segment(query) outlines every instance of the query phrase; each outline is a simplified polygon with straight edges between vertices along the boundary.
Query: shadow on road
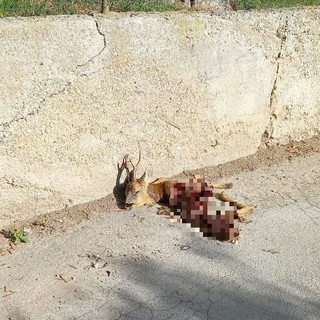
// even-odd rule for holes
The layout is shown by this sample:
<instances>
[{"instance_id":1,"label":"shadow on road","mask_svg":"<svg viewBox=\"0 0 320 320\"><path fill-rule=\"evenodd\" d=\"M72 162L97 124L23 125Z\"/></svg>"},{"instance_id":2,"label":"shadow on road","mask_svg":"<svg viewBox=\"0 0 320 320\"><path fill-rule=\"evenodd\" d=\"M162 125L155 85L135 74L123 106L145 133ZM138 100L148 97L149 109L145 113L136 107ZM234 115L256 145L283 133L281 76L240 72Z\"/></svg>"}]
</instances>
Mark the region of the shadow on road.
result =
<instances>
[{"instance_id":1,"label":"shadow on road","mask_svg":"<svg viewBox=\"0 0 320 320\"><path fill-rule=\"evenodd\" d=\"M160 264L151 259L144 261L136 260L122 261L125 266L125 282L118 287L116 294L116 304L112 307L119 313L119 319L288 319L292 320L316 318L316 312L320 310L320 305L316 298L318 294L298 283L275 283L271 281L263 280L257 270L240 261L235 261L234 257L220 250L207 252L192 250L185 252L181 265L176 264L172 258ZM110 311L110 304L107 302L99 308L101 318ZM211 269L204 267L210 265L215 266ZM79 319L90 319L87 316ZM305 292L310 298L304 297ZM100 319L98 314L95 319Z\"/></svg>"}]
</instances>

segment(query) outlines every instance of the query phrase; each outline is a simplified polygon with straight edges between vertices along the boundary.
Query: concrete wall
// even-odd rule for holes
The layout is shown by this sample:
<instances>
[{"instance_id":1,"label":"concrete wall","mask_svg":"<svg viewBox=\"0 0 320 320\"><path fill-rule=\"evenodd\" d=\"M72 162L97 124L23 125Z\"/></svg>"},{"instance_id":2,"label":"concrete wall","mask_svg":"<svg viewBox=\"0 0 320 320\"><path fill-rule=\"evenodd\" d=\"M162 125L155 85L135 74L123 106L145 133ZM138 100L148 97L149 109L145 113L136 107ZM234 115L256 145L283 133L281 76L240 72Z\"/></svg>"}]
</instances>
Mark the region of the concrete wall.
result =
<instances>
[{"instance_id":1,"label":"concrete wall","mask_svg":"<svg viewBox=\"0 0 320 320\"><path fill-rule=\"evenodd\" d=\"M270 143L282 143L292 139L303 139L319 132L320 116L319 9L299 11L248 12L228 13L218 16L207 13L183 14L115 14L92 17L86 16L0 19L0 55L2 63L0 73L0 227L19 219L100 198L112 191L116 173L116 164L126 152L137 158L139 145L143 149L144 165L152 164L154 177L178 174L182 170L218 164L254 153L262 141Z\"/></svg>"}]
</instances>

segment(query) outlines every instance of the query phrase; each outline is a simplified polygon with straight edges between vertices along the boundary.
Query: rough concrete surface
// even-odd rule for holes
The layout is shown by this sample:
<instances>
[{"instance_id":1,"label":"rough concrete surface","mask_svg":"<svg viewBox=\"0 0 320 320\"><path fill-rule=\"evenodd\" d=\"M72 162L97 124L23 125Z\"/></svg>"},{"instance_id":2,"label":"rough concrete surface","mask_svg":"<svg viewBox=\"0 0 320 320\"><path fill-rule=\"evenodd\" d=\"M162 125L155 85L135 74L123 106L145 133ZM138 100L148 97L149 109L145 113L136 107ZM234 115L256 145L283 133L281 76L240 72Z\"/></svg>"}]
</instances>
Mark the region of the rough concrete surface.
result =
<instances>
[{"instance_id":1,"label":"rough concrete surface","mask_svg":"<svg viewBox=\"0 0 320 320\"><path fill-rule=\"evenodd\" d=\"M0 54L3 59L3 66L0 71L0 213L0 227L15 221L68 206L100 198L111 192L114 182L116 164L126 152L136 156L140 145L147 165L152 163L154 176L171 176L184 170L223 163L255 152L262 142L285 142L289 139L301 139L315 134L319 129L319 66L317 62L319 38L319 9L303 10L213 14L208 13L128 14L114 14L92 17L86 16L0 19Z\"/></svg>"},{"instance_id":2,"label":"rough concrete surface","mask_svg":"<svg viewBox=\"0 0 320 320\"><path fill-rule=\"evenodd\" d=\"M229 179L235 184L231 194L256 206L256 213L251 216L251 223L242 225L242 239L235 245L205 239L188 234L186 227L157 215L154 207L128 211L109 212L80 223L64 233L43 237L31 236L31 242L16 248L12 253L0 257L0 281L2 292L0 296L0 318L4 320L73 319L89 320L110 319L286 319L318 319L320 307L320 270L319 261L320 239L319 231L320 211L319 203L320 171L320 153L315 154L282 164L241 173ZM100 260L96 261L94 255L98 255Z\"/></svg>"},{"instance_id":3,"label":"rough concrete surface","mask_svg":"<svg viewBox=\"0 0 320 320\"><path fill-rule=\"evenodd\" d=\"M315 133L319 133L320 127L320 67L318 58L320 55L320 19L319 12L306 11L308 12L292 12L286 18L285 24L279 31L283 39L283 43L281 53L279 57L279 62L277 74L271 99L271 132L269 132L272 140L285 143L291 140L301 140Z\"/></svg>"}]
</instances>

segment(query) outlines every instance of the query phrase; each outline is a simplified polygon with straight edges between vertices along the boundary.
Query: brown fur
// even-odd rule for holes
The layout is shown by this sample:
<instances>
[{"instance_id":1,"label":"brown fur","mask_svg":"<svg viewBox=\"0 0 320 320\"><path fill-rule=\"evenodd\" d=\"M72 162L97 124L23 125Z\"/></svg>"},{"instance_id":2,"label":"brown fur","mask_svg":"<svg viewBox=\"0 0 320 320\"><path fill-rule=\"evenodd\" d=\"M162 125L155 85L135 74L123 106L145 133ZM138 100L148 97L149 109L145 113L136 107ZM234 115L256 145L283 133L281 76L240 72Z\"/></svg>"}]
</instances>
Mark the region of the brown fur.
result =
<instances>
[{"instance_id":1,"label":"brown fur","mask_svg":"<svg viewBox=\"0 0 320 320\"><path fill-rule=\"evenodd\" d=\"M146 170L138 180L136 177L136 171L140 163L141 157L141 151L139 154L139 160L135 167L131 161L130 162L133 168L130 172L129 165L129 160L127 155L124 157L122 167L127 170L127 182L125 192L126 201L125 199L126 206L131 208L136 207L140 207L144 205L150 205L161 202L162 203L169 204L170 192L171 189L177 181L167 178L159 178L149 184L148 179L148 174ZM240 203L229 196L224 192L221 192L218 196L220 201L233 203L238 208L237 212L238 216L248 214L253 212L253 208ZM208 186L214 189L228 189L232 187L232 183L220 183L218 184L208 184ZM195 178L201 178L200 176Z\"/></svg>"}]
</instances>

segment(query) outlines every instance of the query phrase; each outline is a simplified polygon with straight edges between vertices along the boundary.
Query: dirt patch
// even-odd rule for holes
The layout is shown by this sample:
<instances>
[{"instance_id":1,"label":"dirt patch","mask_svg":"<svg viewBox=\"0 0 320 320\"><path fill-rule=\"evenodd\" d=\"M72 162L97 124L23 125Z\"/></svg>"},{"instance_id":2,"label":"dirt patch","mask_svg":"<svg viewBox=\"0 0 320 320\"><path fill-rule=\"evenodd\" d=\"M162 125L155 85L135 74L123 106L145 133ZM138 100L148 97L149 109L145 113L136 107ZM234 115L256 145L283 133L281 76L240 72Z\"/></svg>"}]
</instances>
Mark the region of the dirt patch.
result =
<instances>
[{"instance_id":1,"label":"dirt patch","mask_svg":"<svg viewBox=\"0 0 320 320\"><path fill-rule=\"evenodd\" d=\"M205 177L208 182L217 182L217 181L239 173L243 171L252 171L256 169L286 162L290 162L297 157L305 157L316 152L320 152L320 134L308 140L299 142L292 142L284 146L272 147L261 146L255 154L213 167L207 167L189 171L185 171L173 178L187 178L192 177L195 173ZM35 217L29 220L19 222L6 229L11 230L24 227L31 231L30 238L36 238L36 236L65 232L67 228L74 226L85 220L89 220L95 216L111 211L121 211L117 205L116 197L112 194L103 198L86 203L70 207L66 206L64 209ZM0 255L12 251L15 245L10 240L5 238L4 235L0 235Z\"/></svg>"},{"instance_id":2,"label":"dirt patch","mask_svg":"<svg viewBox=\"0 0 320 320\"><path fill-rule=\"evenodd\" d=\"M232 176L244 171L252 171L258 168L268 167L269 166L286 162L290 162L297 157L303 157L315 152L320 152L320 134L312 138L305 141L295 142L291 142L287 145L270 147L262 145L255 154L222 164L217 166L201 168L196 170L186 171L176 176L176 178L185 178L193 175L194 174L199 174L205 177L209 181L215 181L227 177Z\"/></svg>"}]
</instances>

